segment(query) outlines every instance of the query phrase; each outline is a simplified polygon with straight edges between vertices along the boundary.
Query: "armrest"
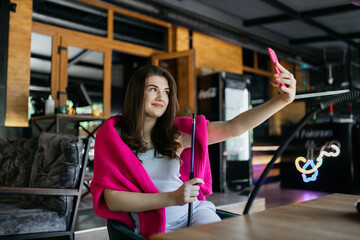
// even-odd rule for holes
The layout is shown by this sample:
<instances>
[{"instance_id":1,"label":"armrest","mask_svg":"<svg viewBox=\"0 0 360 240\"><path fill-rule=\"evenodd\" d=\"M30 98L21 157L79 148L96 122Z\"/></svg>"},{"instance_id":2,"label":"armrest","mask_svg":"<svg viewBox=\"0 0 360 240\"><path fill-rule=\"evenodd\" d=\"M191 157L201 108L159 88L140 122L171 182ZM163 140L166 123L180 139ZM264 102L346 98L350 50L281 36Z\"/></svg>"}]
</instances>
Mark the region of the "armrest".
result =
<instances>
[{"instance_id":1,"label":"armrest","mask_svg":"<svg viewBox=\"0 0 360 240\"><path fill-rule=\"evenodd\" d=\"M69 196L78 196L79 194L78 189L71 189L51 188L38 188L10 187L0 187L0 195L9 194L33 195L51 195L64 196L62 195Z\"/></svg>"}]
</instances>

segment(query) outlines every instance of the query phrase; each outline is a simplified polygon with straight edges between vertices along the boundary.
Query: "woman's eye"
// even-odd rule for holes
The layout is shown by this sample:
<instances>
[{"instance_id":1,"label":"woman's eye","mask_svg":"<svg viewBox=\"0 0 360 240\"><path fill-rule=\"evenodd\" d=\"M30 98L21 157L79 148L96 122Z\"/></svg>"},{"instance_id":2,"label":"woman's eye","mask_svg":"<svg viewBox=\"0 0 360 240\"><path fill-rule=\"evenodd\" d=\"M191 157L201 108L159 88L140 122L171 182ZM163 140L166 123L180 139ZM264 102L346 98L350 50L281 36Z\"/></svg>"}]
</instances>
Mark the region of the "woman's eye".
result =
<instances>
[{"instance_id":1,"label":"woman's eye","mask_svg":"<svg viewBox=\"0 0 360 240\"><path fill-rule=\"evenodd\" d=\"M151 93L152 92L156 92L156 88L150 88Z\"/></svg>"},{"instance_id":2,"label":"woman's eye","mask_svg":"<svg viewBox=\"0 0 360 240\"><path fill-rule=\"evenodd\" d=\"M169 91L165 91L164 93L165 95L169 95L170 92Z\"/></svg>"}]
</instances>

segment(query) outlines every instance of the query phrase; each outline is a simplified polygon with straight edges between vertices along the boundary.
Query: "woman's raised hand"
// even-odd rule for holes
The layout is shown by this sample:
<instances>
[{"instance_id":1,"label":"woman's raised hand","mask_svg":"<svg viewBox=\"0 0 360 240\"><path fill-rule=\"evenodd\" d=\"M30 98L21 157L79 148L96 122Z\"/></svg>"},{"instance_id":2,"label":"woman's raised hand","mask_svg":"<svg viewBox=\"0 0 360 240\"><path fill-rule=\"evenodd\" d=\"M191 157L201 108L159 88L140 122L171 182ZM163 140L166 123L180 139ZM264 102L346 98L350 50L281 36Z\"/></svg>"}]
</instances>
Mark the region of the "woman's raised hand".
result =
<instances>
[{"instance_id":1,"label":"woman's raised hand","mask_svg":"<svg viewBox=\"0 0 360 240\"><path fill-rule=\"evenodd\" d=\"M296 80L292 74L278 62L277 63L277 67L280 69L281 73L277 73L274 75L275 79L270 83L274 86L277 87L284 100L288 103L290 103L295 99L296 91ZM287 86L282 85L281 83L285 84Z\"/></svg>"},{"instance_id":2,"label":"woman's raised hand","mask_svg":"<svg viewBox=\"0 0 360 240\"><path fill-rule=\"evenodd\" d=\"M175 191L171 193L171 197L173 201L173 205L182 205L196 201L198 194L199 196L199 191L200 187L196 184L204 184L203 180L199 178L195 178L186 182L179 188Z\"/></svg>"}]
</instances>

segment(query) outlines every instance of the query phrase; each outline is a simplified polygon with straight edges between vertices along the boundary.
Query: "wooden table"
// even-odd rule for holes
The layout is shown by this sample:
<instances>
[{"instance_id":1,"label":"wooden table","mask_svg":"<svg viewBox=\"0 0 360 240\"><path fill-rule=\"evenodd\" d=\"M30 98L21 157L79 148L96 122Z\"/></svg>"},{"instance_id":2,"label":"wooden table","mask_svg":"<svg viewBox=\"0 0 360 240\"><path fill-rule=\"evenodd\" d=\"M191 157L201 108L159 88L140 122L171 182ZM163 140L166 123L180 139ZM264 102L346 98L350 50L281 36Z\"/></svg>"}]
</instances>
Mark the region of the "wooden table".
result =
<instances>
[{"instance_id":1,"label":"wooden table","mask_svg":"<svg viewBox=\"0 0 360 240\"><path fill-rule=\"evenodd\" d=\"M195 239L217 240L244 239L302 239L335 239L339 240L350 239L360 239L360 214L358 214L354 205L355 201L360 198L360 195L332 194L314 200L282 206L255 213L223 220L222 222L188 228L164 234L153 235L150 240L160 240L165 239L169 240L176 239L184 239L188 240Z\"/></svg>"}]
</instances>

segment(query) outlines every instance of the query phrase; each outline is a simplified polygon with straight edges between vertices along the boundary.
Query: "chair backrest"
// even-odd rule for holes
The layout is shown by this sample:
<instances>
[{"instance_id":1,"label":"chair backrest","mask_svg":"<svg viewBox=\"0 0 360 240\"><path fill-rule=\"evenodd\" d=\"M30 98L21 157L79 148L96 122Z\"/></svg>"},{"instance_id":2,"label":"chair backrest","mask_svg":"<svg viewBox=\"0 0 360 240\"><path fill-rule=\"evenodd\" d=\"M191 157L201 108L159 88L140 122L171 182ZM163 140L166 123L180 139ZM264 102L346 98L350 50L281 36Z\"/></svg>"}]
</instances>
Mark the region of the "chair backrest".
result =
<instances>
[{"instance_id":1,"label":"chair backrest","mask_svg":"<svg viewBox=\"0 0 360 240\"><path fill-rule=\"evenodd\" d=\"M35 154L37 149L38 143L38 138L32 138L30 139L18 139L14 140L6 139L0 139L0 187L29 187L30 176Z\"/></svg>"},{"instance_id":2,"label":"chair backrest","mask_svg":"<svg viewBox=\"0 0 360 240\"><path fill-rule=\"evenodd\" d=\"M0 186L5 187L20 187L43 188L79 189L80 185L80 179L81 167L83 159L83 154L82 152L84 144L78 137L71 135L42 132L39 137L28 139L18 139L14 140L0 139ZM15 198L25 200L29 202L29 207L32 203L57 212L61 215L67 215L72 208L74 196L50 196L22 195L4 196L3 194L2 199L7 198Z\"/></svg>"},{"instance_id":3,"label":"chair backrest","mask_svg":"<svg viewBox=\"0 0 360 240\"><path fill-rule=\"evenodd\" d=\"M78 188L79 183L80 171L82 156L83 143L78 137L71 135L42 132L39 138L38 145L31 171L30 180L30 187L39 188ZM33 197L33 201L36 201L43 206L62 215L67 215L72 208L73 200L73 196L38 196Z\"/></svg>"}]
</instances>

